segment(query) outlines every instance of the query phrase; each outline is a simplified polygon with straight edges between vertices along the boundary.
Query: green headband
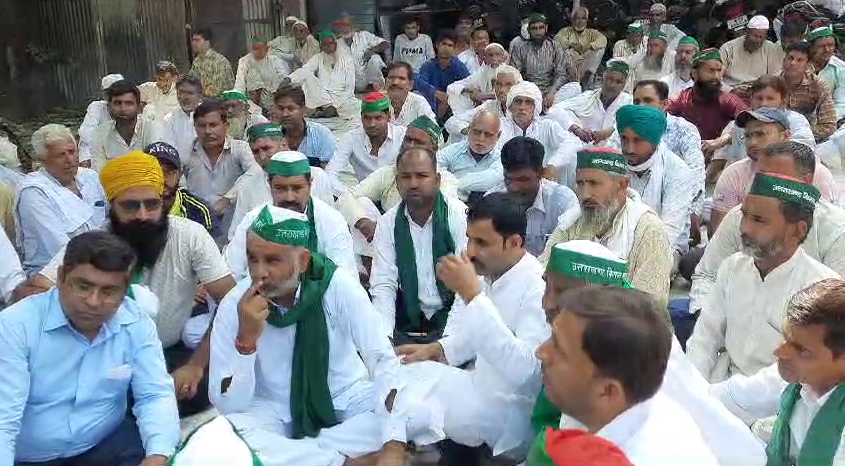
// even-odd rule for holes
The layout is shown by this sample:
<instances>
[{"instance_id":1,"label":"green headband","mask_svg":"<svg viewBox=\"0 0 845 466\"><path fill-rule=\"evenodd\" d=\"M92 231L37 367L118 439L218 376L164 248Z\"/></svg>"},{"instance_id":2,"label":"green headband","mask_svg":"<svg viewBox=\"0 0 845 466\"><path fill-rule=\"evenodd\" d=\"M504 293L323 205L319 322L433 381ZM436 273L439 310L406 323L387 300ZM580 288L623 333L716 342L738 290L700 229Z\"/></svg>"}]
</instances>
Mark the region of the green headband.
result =
<instances>
[{"instance_id":1,"label":"green headband","mask_svg":"<svg viewBox=\"0 0 845 466\"><path fill-rule=\"evenodd\" d=\"M629 271L626 263L601 258L561 248L555 247L552 251L546 270L566 276L582 279L589 283L600 285L606 285L632 288L623 276Z\"/></svg>"},{"instance_id":2,"label":"green headband","mask_svg":"<svg viewBox=\"0 0 845 466\"><path fill-rule=\"evenodd\" d=\"M534 23L547 23L547 19L545 15L538 13L536 13L529 16L529 24Z\"/></svg>"},{"instance_id":3,"label":"green headband","mask_svg":"<svg viewBox=\"0 0 845 466\"><path fill-rule=\"evenodd\" d=\"M619 72L627 76L630 71L630 67L625 61L619 60L614 60L607 63L607 71L614 71Z\"/></svg>"},{"instance_id":4,"label":"green headband","mask_svg":"<svg viewBox=\"0 0 845 466\"><path fill-rule=\"evenodd\" d=\"M705 61L712 60L722 61L721 56L718 50L714 48L709 48L701 51L694 57L693 62L693 67L696 67Z\"/></svg>"},{"instance_id":5,"label":"green headband","mask_svg":"<svg viewBox=\"0 0 845 466\"><path fill-rule=\"evenodd\" d=\"M220 97L224 100L239 100L245 102L243 103L248 103L249 101L248 97L242 92L235 90L230 90L221 93Z\"/></svg>"},{"instance_id":6,"label":"green headband","mask_svg":"<svg viewBox=\"0 0 845 466\"><path fill-rule=\"evenodd\" d=\"M628 174L628 167L626 158L620 152L607 148L593 148L581 150L577 152L577 160L576 169L597 169L612 173L624 175Z\"/></svg>"},{"instance_id":7,"label":"green headband","mask_svg":"<svg viewBox=\"0 0 845 466\"><path fill-rule=\"evenodd\" d=\"M785 202L802 205L804 207L814 210L816 204L820 197L820 193L818 189L813 186L794 179L762 173L757 173L748 194L775 198Z\"/></svg>"},{"instance_id":8,"label":"green headband","mask_svg":"<svg viewBox=\"0 0 845 466\"><path fill-rule=\"evenodd\" d=\"M271 159L268 164L267 172L269 176L280 176L287 177L291 176L310 175L311 171L310 165L307 159L300 160L289 162L285 162Z\"/></svg>"},{"instance_id":9,"label":"green headband","mask_svg":"<svg viewBox=\"0 0 845 466\"><path fill-rule=\"evenodd\" d=\"M678 46L679 45L692 45L696 47L696 49L700 49L700 45L699 43L694 37L690 36L685 36L679 40Z\"/></svg>"},{"instance_id":10,"label":"green headband","mask_svg":"<svg viewBox=\"0 0 845 466\"><path fill-rule=\"evenodd\" d=\"M261 138L267 137L277 139L284 137L284 131L280 126L272 123L262 123L251 126L247 130L247 139L250 144Z\"/></svg>"},{"instance_id":11,"label":"green headband","mask_svg":"<svg viewBox=\"0 0 845 466\"><path fill-rule=\"evenodd\" d=\"M279 244L286 245L307 247L310 235L310 228L308 222L292 218L276 223L274 222L272 214L268 206L265 206L250 226L250 230L254 232L264 240Z\"/></svg>"},{"instance_id":12,"label":"green headband","mask_svg":"<svg viewBox=\"0 0 845 466\"><path fill-rule=\"evenodd\" d=\"M425 116L420 116L407 125L409 128L413 127L421 130L425 132L431 139L433 143L437 144L440 137L441 132L441 128L434 122L429 118Z\"/></svg>"},{"instance_id":13,"label":"green headband","mask_svg":"<svg viewBox=\"0 0 845 466\"><path fill-rule=\"evenodd\" d=\"M812 42L819 39L834 36L834 31L829 27L821 27L814 29L806 34L805 39L808 42Z\"/></svg>"},{"instance_id":14,"label":"green headband","mask_svg":"<svg viewBox=\"0 0 845 466\"><path fill-rule=\"evenodd\" d=\"M648 39L650 40L655 39L659 39L663 41L665 42L663 43L668 43L668 39L667 35L663 32L658 30L659 31L654 31L650 33Z\"/></svg>"},{"instance_id":15,"label":"green headband","mask_svg":"<svg viewBox=\"0 0 845 466\"><path fill-rule=\"evenodd\" d=\"M336 36L334 32L330 30L322 30L318 35L318 39L321 41L328 38L336 39Z\"/></svg>"},{"instance_id":16,"label":"green headband","mask_svg":"<svg viewBox=\"0 0 845 466\"><path fill-rule=\"evenodd\" d=\"M375 113L388 111L390 108L390 101L388 97L381 93L377 92L373 92L364 96L362 100L361 113Z\"/></svg>"}]
</instances>

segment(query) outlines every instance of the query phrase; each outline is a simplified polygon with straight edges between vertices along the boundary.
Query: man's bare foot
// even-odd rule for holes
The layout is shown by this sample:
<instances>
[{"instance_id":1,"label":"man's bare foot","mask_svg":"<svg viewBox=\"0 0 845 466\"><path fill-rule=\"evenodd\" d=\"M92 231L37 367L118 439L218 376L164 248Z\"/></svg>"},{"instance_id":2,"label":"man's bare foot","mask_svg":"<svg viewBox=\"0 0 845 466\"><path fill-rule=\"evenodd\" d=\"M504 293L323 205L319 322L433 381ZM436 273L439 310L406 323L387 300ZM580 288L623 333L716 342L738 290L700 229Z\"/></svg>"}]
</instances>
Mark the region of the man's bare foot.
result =
<instances>
[{"instance_id":1,"label":"man's bare foot","mask_svg":"<svg viewBox=\"0 0 845 466\"><path fill-rule=\"evenodd\" d=\"M406 453L405 444L395 441L391 441L384 445L379 456L376 466L406 466Z\"/></svg>"}]
</instances>

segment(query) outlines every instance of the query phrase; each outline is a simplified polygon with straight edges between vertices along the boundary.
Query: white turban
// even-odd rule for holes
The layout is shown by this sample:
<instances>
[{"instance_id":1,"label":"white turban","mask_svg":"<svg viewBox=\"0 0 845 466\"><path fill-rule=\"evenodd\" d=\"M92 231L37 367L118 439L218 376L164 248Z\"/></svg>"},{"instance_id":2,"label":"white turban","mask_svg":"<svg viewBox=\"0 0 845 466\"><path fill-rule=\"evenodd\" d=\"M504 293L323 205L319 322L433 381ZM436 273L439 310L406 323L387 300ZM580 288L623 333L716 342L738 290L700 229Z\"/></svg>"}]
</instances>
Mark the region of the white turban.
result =
<instances>
[{"instance_id":1,"label":"white turban","mask_svg":"<svg viewBox=\"0 0 845 466\"><path fill-rule=\"evenodd\" d=\"M493 48L497 48L506 53L506 50L501 44L493 42L495 43L491 43L484 48L485 52L488 51Z\"/></svg>"},{"instance_id":2,"label":"white turban","mask_svg":"<svg viewBox=\"0 0 845 466\"><path fill-rule=\"evenodd\" d=\"M512 66L507 64L502 64L497 67L495 71L495 77L501 74L507 74L513 76L515 80L515 83L519 83L523 81L522 75L519 70Z\"/></svg>"},{"instance_id":3,"label":"white turban","mask_svg":"<svg viewBox=\"0 0 845 466\"><path fill-rule=\"evenodd\" d=\"M748 29L764 30L768 30L770 26L768 18L762 15L758 15L751 18L746 27Z\"/></svg>"},{"instance_id":4,"label":"white turban","mask_svg":"<svg viewBox=\"0 0 845 466\"><path fill-rule=\"evenodd\" d=\"M507 101L508 113L510 113L509 109L516 97L527 97L533 100L535 104L535 117L539 117L540 113L542 110L543 98L542 93L535 83L528 81L521 81L513 86L507 96Z\"/></svg>"}]
</instances>

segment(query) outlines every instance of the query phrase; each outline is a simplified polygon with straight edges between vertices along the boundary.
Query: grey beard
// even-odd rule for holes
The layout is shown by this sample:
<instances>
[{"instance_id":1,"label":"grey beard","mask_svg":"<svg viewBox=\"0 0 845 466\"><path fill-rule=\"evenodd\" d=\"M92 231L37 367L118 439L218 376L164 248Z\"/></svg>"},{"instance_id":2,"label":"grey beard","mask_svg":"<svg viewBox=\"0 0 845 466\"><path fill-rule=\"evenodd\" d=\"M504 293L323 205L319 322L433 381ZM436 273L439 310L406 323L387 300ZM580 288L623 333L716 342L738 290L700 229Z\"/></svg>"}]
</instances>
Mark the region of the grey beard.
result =
<instances>
[{"instance_id":1,"label":"grey beard","mask_svg":"<svg viewBox=\"0 0 845 466\"><path fill-rule=\"evenodd\" d=\"M269 299L275 299L280 297L297 289L300 283L300 279L301 269L298 262L294 262L293 270L291 276L284 281L284 282L273 287L273 289L268 291L266 297Z\"/></svg>"},{"instance_id":2,"label":"grey beard","mask_svg":"<svg viewBox=\"0 0 845 466\"><path fill-rule=\"evenodd\" d=\"M742 252L756 260L763 260L771 258L780 251L782 245L781 242L777 242L767 245L761 245L755 244L743 236L741 239L742 245Z\"/></svg>"},{"instance_id":3,"label":"grey beard","mask_svg":"<svg viewBox=\"0 0 845 466\"><path fill-rule=\"evenodd\" d=\"M581 207L584 221L590 229L601 232L604 231L610 227L614 219L616 214L621 206L619 202L615 199L612 199L608 205L596 208L587 208Z\"/></svg>"},{"instance_id":4,"label":"grey beard","mask_svg":"<svg viewBox=\"0 0 845 466\"><path fill-rule=\"evenodd\" d=\"M657 70L661 70L663 62L664 57L662 56L657 57L657 56L648 55L644 58L643 63L646 69Z\"/></svg>"},{"instance_id":5,"label":"grey beard","mask_svg":"<svg viewBox=\"0 0 845 466\"><path fill-rule=\"evenodd\" d=\"M692 66L691 64L686 62L680 63L679 64L676 60L675 67L676 71L679 75L686 76L690 76L691 74Z\"/></svg>"},{"instance_id":6,"label":"grey beard","mask_svg":"<svg viewBox=\"0 0 845 466\"><path fill-rule=\"evenodd\" d=\"M247 120L247 116L245 115L232 117L228 118L229 128L228 135L235 139L242 139L246 128Z\"/></svg>"}]
</instances>

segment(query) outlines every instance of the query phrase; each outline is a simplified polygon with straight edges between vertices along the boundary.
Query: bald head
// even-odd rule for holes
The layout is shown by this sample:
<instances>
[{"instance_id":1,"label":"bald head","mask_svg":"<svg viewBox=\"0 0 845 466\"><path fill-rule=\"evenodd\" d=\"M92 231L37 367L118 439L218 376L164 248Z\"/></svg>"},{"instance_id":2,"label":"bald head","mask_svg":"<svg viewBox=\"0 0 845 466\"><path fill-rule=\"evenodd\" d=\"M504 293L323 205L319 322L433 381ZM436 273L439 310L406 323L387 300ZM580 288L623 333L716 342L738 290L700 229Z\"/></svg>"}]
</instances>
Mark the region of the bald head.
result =
<instances>
[{"instance_id":1,"label":"bald head","mask_svg":"<svg viewBox=\"0 0 845 466\"><path fill-rule=\"evenodd\" d=\"M495 146L501 134L500 127L500 120L499 116L489 111L483 110L475 115L469 127L468 134L468 143L470 151L474 154L479 155L485 155L491 152Z\"/></svg>"}]
</instances>

